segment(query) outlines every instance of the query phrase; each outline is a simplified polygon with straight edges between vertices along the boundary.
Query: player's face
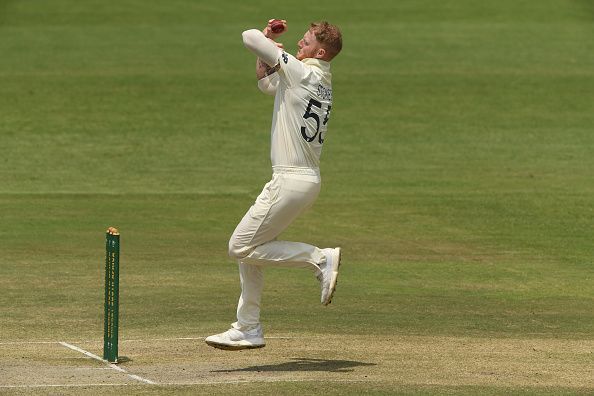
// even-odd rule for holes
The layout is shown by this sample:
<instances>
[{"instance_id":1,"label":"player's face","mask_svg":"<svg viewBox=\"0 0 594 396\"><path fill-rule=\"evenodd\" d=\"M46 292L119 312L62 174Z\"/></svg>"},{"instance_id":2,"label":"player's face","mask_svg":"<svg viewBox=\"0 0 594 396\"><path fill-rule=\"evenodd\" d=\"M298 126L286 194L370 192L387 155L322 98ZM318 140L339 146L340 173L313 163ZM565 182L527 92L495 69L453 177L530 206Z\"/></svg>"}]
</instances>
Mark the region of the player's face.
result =
<instances>
[{"instance_id":1,"label":"player's face","mask_svg":"<svg viewBox=\"0 0 594 396\"><path fill-rule=\"evenodd\" d=\"M297 43L299 49L296 55L297 60L302 60L306 58L315 58L321 48L320 44L317 40L314 34L310 29L304 35L302 39Z\"/></svg>"}]
</instances>

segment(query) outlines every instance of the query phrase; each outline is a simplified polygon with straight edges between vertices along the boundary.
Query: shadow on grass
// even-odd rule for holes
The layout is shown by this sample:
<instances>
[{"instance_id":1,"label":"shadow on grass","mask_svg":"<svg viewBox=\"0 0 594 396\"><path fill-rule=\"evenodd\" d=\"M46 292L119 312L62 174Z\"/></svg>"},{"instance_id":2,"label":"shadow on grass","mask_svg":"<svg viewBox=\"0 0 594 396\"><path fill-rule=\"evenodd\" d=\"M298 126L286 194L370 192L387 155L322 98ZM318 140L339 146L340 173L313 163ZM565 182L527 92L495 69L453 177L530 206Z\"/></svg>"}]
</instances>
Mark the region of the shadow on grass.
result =
<instances>
[{"instance_id":1,"label":"shadow on grass","mask_svg":"<svg viewBox=\"0 0 594 396\"><path fill-rule=\"evenodd\" d=\"M239 369L221 370L214 370L210 372L261 372L304 371L346 372L352 372L354 367L363 366L375 366L375 363L368 363L356 361L319 359L303 358L292 358L291 361L283 363L277 364L254 366Z\"/></svg>"}]
</instances>

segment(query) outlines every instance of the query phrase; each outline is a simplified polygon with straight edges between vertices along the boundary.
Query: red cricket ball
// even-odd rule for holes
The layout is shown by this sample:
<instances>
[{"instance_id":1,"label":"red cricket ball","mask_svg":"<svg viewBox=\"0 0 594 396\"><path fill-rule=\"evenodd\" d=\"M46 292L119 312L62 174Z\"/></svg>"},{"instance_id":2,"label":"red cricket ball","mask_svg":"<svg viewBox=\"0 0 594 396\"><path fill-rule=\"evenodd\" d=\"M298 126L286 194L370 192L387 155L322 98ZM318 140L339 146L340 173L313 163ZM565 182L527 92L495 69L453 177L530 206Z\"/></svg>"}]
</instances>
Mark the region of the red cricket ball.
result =
<instances>
[{"instance_id":1,"label":"red cricket ball","mask_svg":"<svg viewBox=\"0 0 594 396\"><path fill-rule=\"evenodd\" d=\"M280 33L284 31L285 27L284 22L283 24L282 20L276 19L271 22L271 29L273 33Z\"/></svg>"}]
</instances>

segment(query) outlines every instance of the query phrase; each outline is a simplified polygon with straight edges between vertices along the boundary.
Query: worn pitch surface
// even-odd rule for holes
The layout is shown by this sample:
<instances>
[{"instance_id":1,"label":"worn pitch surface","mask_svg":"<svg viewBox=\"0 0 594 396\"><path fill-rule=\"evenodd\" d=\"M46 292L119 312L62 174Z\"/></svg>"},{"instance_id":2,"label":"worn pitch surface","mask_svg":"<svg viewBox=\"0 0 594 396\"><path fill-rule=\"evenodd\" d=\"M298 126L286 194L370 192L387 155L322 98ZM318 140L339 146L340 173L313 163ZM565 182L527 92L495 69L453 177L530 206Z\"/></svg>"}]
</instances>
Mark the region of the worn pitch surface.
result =
<instances>
[{"instance_id":1,"label":"worn pitch surface","mask_svg":"<svg viewBox=\"0 0 594 396\"><path fill-rule=\"evenodd\" d=\"M118 365L122 371L57 342L9 342L0 344L2 355L9 358L0 368L0 390L7 391L61 388L60 392L79 392L81 387L92 390L117 386L173 387L188 386L205 390L204 385L220 385L240 383L283 382L322 382L351 383L384 390L406 386L475 386L500 388L514 387L522 389L545 390L552 388L563 388L579 391L594 387L591 364L594 342L585 340L519 339L490 339L482 338L405 336L391 337L377 337L372 341L366 336L313 337L270 337L266 348L259 351L225 352L207 347L201 338L138 340L122 340L123 362ZM100 356L100 342L79 341L66 344Z\"/></svg>"}]
</instances>

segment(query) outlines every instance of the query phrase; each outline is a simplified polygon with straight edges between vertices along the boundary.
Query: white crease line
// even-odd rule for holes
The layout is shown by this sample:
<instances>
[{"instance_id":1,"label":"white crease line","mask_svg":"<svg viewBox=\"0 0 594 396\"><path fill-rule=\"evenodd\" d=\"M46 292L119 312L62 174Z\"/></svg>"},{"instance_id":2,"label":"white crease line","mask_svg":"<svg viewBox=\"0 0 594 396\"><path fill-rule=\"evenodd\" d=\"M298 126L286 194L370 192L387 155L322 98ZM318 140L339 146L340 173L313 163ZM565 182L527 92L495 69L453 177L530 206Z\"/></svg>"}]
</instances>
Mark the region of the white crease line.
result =
<instances>
[{"instance_id":1,"label":"white crease line","mask_svg":"<svg viewBox=\"0 0 594 396\"><path fill-rule=\"evenodd\" d=\"M109 367L115 370L123 373L135 380L149 384L155 384L157 383L133 374L128 373L127 371L120 367L114 364L108 362L98 356L93 354L78 347L65 342L58 342L65 347L83 354L94 359L108 364Z\"/></svg>"}]
</instances>

